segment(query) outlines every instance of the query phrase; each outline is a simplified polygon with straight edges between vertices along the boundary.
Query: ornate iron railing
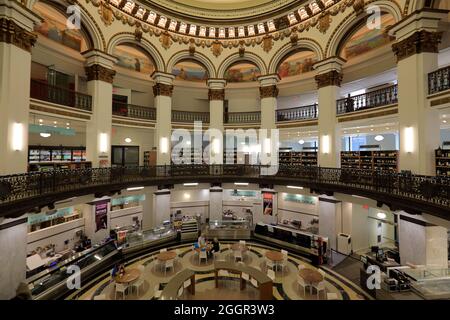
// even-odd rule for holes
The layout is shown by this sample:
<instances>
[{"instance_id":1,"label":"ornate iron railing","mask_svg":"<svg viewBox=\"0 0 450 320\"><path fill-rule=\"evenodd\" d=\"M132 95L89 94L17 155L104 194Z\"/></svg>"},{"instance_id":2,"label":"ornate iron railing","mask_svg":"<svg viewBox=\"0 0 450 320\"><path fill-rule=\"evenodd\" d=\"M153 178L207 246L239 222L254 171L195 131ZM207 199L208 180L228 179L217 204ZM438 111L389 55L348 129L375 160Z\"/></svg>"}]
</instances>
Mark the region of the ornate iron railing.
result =
<instances>
[{"instance_id":1,"label":"ornate iron railing","mask_svg":"<svg viewBox=\"0 0 450 320\"><path fill-rule=\"evenodd\" d=\"M304 120L313 119L317 119L318 115L318 107L317 103L312 105L297 107L285 109L276 110L276 118L278 122L285 121Z\"/></svg>"},{"instance_id":2,"label":"ornate iron railing","mask_svg":"<svg viewBox=\"0 0 450 320\"><path fill-rule=\"evenodd\" d=\"M113 106L112 111L113 115L133 118L138 119L152 120L156 120L156 109L151 107L146 107L130 104L128 104L116 101L113 101Z\"/></svg>"},{"instance_id":3,"label":"ornate iron railing","mask_svg":"<svg viewBox=\"0 0 450 320\"><path fill-rule=\"evenodd\" d=\"M172 121L175 122L189 122L200 121L204 123L209 123L210 119L210 117L209 112L194 112L186 111L172 110Z\"/></svg>"},{"instance_id":4,"label":"ornate iron railing","mask_svg":"<svg viewBox=\"0 0 450 320\"><path fill-rule=\"evenodd\" d=\"M356 111L367 109L394 104L398 103L398 85L393 85L388 87L373 91L363 94L345 98L337 100L337 114L343 114Z\"/></svg>"},{"instance_id":5,"label":"ornate iron railing","mask_svg":"<svg viewBox=\"0 0 450 320\"><path fill-rule=\"evenodd\" d=\"M30 97L36 99L45 101L70 107L88 111L92 111L92 97L89 95L67 89L56 86L50 85L44 82L35 79L31 79L30 92Z\"/></svg>"},{"instance_id":6,"label":"ornate iron railing","mask_svg":"<svg viewBox=\"0 0 450 320\"><path fill-rule=\"evenodd\" d=\"M49 203L72 196L99 192L101 190L119 190L128 186L147 185L160 185L190 181L248 181L258 183L301 185L321 193L337 192L360 195L390 204L394 206L393 210L404 207L417 211L433 213L450 219L450 178L415 175L404 173L394 173L383 171L295 166L297 165L279 166L277 173L273 175L267 175L265 166L251 165L169 165L165 166L97 168L72 170L58 170L46 172L34 172L0 177L0 216L10 215L12 211L18 214L21 209L25 208L29 209L40 204L32 203L40 199Z\"/></svg>"},{"instance_id":7,"label":"ornate iron railing","mask_svg":"<svg viewBox=\"0 0 450 320\"><path fill-rule=\"evenodd\" d=\"M258 111L254 112L233 112L225 113L224 116L224 123L232 124L239 123L259 123L261 120L261 113Z\"/></svg>"},{"instance_id":8,"label":"ornate iron railing","mask_svg":"<svg viewBox=\"0 0 450 320\"><path fill-rule=\"evenodd\" d=\"M450 89L450 66L444 68L442 68L428 74L428 86L429 94L432 94L444 91Z\"/></svg>"}]
</instances>

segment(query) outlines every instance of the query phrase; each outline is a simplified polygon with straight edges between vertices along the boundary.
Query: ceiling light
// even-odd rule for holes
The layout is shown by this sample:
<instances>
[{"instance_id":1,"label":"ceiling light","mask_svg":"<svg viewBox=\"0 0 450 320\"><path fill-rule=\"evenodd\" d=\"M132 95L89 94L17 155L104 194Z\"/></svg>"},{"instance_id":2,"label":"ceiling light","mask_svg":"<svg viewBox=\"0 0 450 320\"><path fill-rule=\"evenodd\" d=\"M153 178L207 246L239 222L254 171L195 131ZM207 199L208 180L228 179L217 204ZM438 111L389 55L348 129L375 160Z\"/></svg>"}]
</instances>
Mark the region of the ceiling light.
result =
<instances>
[{"instance_id":1,"label":"ceiling light","mask_svg":"<svg viewBox=\"0 0 450 320\"><path fill-rule=\"evenodd\" d=\"M374 139L379 142L384 140L384 136L380 135L376 135Z\"/></svg>"},{"instance_id":2,"label":"ceiling light","mask_svg":"<svg viewBox=\"0 0 450 320\"><path fill-rule=\"evenodd\" d=\"M386 218L386 214L382 212L378 212L377 215L378 218L381 219L385 219Z\"/></svg>"},{"instance_id":3,"label":"ceiling light","mask_svg":"<svg viewBox=\"0 0 450 320\"><path fill-rule=\"evenodd\" d=\"M43 132L41 132L40 135L41 137L46 138L50 137L51 135L51 133Z\"/></svg>"},{"instance_id":4,"label":"ceiling light","mask_svg":"<svg viewBox=\"0 0 450 320\"><path fill-rule=\"evenodd\" d=\"M190 199L190 194L188 193L184 193L184 198L186 199Z\"/></svg>"},{"instance_id":5,"label":"ceiling light","mask_svg":"<svg viewBox=\"0 0 450 320\"><path fill-rule=\"evenodd\" d=\"M234 184L238 186L248 186L249 183L245 182L235 182Z\"/></svg>"},{"instance_id":6,"label":"ceiling light","mask_svg":"<svg viewBox=\"0 0 450 320\"><path fill-rule=\"evenodd\" d=\"M302 139L297 142L301 145L302 145L306 142Z\"/></svg>"},{"instance_id":7,"label":"ceiling light","mask_svg":"<svg viewBox=\"0 0 450 320\"><path fill-rule=\"evenodd\" d=\"M138 186L140 187L133 187L127 188L127 191L136 191L144 189L144 187L142 186Z\"/></svg>"},{"instance_id":8,"label":"ceiling light","mask_svg":"<svg viewBox=\"0 0 450 320\"><path fill-rule=\"evenodd\" d=\"M70 126L70 123L68 122L67 121L66 126Z\"/></svg>"},{"instance_id":9,"label":"ceiling light","mask_svg":"<svg viewBox=\"0 0 450 320\"><path fill-rule=\"evenodd\" d=\"M295 186L285 186L288 188L292 189L296 189L303 190L303 187Z\"/></svg>"},{"instance_id":10,"label":"ceiling light","mask_svg":"<svg viewBox=\"0 0 450 320\"><path fill-rule=\"evenodd\" d=\"M447 120L446 120L441 121L445 124L446 122L447 124Z\"/></svg>"},{"instance_id":11,"label":"ceiling light","mask_svg":"<svg viewBox=\"0 0 450 320\"><path fill-rule=\"evenodd\" d=\"M57 124L57 121L52 122L55 124Z\"/></svg>"},{"instance_id":12,"label":"ceiling light","mask_svg":"<svg viewBox=\"0 0 450 320\"><path fill-rule=\"evenodd\" d=\"M182 185L187 186L198 186L198 183L185 183Z\"/></svg>"},{"instance_id":13,"label":"ceiling light","mask_svg":"<svg viewBox=\"0 0 450 320\"><path fill-rule=\"evenodd\" d=\"M373 127L372 129L369 130L374 131Z\"/></svg>"},{"instance_id":14,"label":"ceiling light","mask_svg":"<svg viewBox=\"0 0 450 320\"><path fill-rule=\"evenodd\" d=\"M43 121L43 119L39 119L39 122L42 123Z\"/></svg>"},{"instance_id":15,"label":"ceiling light","mask_svg":"<svg viewBox=\"0 0 450 320\"><path fill-rule=\"evenodd\" d=\"M38 125L43 126L43 124L41 123Z\"/></svg>"},{"instance_id":16,"label":"ceiling light","mask_svg":"<svg viewBox=\"0 0 450 320\"><path fill-rule=\"evenodd\" d=\"M130 138L126 138L123 140L127 143L131 143L132 141L132 139Z\"/></svg>"}]
</instances>

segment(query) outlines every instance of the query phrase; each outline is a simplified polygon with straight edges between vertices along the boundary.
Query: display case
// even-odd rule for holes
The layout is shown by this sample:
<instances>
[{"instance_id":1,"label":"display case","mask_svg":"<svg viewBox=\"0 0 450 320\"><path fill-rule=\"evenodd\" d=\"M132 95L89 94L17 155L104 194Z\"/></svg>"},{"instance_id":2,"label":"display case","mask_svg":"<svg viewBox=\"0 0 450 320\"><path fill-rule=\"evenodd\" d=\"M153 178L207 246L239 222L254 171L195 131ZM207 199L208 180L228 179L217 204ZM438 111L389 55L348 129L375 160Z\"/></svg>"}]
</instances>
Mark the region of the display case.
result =
<instances>
[{"instance_id":1,"label":"display case","mask_svg":"<svg viewBox=\"0 0 450 320\"><path fill-rule=\"evenodd\" d=\"M216 237L220 239L250 239L251 235L251 222L245 219L240 220L211 220L207 226L206 234L208 238L214 238Z\"/></svg>"}]
</instances>

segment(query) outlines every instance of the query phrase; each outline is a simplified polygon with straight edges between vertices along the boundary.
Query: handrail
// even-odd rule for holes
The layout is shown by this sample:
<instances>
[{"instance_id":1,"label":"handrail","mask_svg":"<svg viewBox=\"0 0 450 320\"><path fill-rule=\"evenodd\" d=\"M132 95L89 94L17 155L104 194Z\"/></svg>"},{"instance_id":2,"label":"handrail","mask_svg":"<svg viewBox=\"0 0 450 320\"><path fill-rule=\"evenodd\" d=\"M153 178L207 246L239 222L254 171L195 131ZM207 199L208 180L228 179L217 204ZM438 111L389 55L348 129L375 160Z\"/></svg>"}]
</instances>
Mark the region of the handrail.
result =
<instances>
[{"instance_id":1,"label":"handrail","mask_svg":"<svg viewBox=\"0 0 450 320\"><path fill-rule=\"evenodd\" d=\"M92 96L78 92L49 84L40 80L35 79L31 79L30 88L30 97L36 99L54 103L70 107L88 111L92 111Z\"/></svg>"},{"instance_id":2,"label":"handrail","mask_svg":"<svg viewBox=\"0 0 450 320\"><path fill-rule=\"evenodd\" d=\"M450 89L450 66L446 66L448 67L441 68L435 71L428 74L428 87L429 93L430 95Z\"/></svg>"},{"instance_id":3,"label":"handrail","mask_svg":"<svg viewBox=\"0 0 450 320\"><path fill-rule=\"evenodd\" d=\"M175 122L189 122L200 121L205 123L209 123L210 119L210 115L209 112L198 112L188 111L172 110L172 121Z\"/></svg>"},{"instance_id":4,"label":"handrail","mask_svg":"<svg viewBox=\"0 0 450 320\"><path fill-rule=\"evenodd\" d=\"M113 106L112 111L113 115L121 116L126 117L149 120L156 120L156 109L152 107L147 107L136 105L124 103L117 101L113 101Z\"/></svg>"},{"instance_id":5,"label":"handrail","mask_svg":"<svg viewBox=\"0 0 450 320\"><path fill-rule=\"evenodd\" d=\"M337 114L343 114L351 112L389 105L393 104L398 103L398 85L396 84L391 86L380 89L351 97L350 95L346 98L341 99L337 100Z\"/></svg>"},{"instance_id":6,"label":"handrail","mask_svg":"<svg viewBox=\"0 0 450 320\"><path fill-rule=\"evenodd\" d=\"M232 124L237 123L259 123L261 120L261 114L258 110L253 112L229 112L224 114L224 123Z\"/></svg>"},{"instance_id":7,"label":"handrail","mask_svg":"<svg viewBox=\"0 0 450 320\"><path fill-rule=\"evenodd\" d=\"M316 102L315 104L311 105L276 110L276 118L278 122L286 121L301 120L313 119L317 119L318 115L318 106Z\"/></svg>"},{"instance_id":8,"label":"handrail","mask_svg":"<svg viewBox=\"0 0 450 320\"><path fill-rule=\"evenodd\" d=\"M208 182L243 180L256 183L283 184L298 185L325 193L340 192L368 197L384 203L390 203L393 209L406 208L415 213L426 212L450 219L450 177L423 176L404 173L396 173L384 171L314 167L310 166L280 165L275 175L265 175L266 166L251 165L167 165L165 166L92 168L69 170L57 170L46 172L32 172L0 177L0 216L25 213L20 210L30 209L46 203L82 194L96 193L103 189L108 190L120 190L129 186L144 185L157 185L171 183L177 183L195 180Z\"/></svg>"}]
</instances>

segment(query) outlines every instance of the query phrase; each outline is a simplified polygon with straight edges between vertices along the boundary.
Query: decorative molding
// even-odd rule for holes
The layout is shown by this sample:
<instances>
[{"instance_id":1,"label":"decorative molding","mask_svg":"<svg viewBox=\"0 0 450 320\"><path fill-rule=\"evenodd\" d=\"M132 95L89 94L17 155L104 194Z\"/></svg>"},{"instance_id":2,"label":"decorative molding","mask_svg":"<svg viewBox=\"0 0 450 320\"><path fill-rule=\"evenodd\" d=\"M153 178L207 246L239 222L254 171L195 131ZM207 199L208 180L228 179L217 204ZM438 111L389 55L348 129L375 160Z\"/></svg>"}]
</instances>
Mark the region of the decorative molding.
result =
<instances>
[{"instance_id":1,"label":"decorative molding","mask_svg":"<svg viewBox=\"0 0 450 320\"><path fill-rule=\"evenodd\" d=\"M331 16L329 12L324 12L324 13L320 15L317 25L317 29L323 34L325 34L330 27L332 20ZM291 40L292 42L292 39Z\"/></svg>"},{"instance_id":2,"label":"decorative molding","mask_svg":"<svg viewBox=\"0 0 450 320\"><path fill-rule=\"evenodd\" d=\"M5 18L0 18L0 42L5 42L3 43L11 44L31 53L31 50L35 43L37 39L37 35L33 33L26 30L18 25L12 20Z\"/></svg>"},{"instance_id":3,"label":"decorative molding","mask_svg":"<svg viewBox=\"0 0 450 320\"><path fill-rule=\"evenodd\" d=\"M270 52L273 47L273 37L269 35L269 36L264 37L263 40L262 45L261 45L264 51L268 53L269 52Z\"/></svg>"},{"instance_id":4,"label":"decorative molding","mask_svg":"<svg viewBox=\"0 0 450 320\"><path fill-rule=\"evenodd\" d=\"M431 101L430 104L431 107L435 107L436 106L445 104L450 103L450 96L449 96L447 97L446 97L434 100Z\"/></svg>"},{"instance_id":5,"label":"decorative molding","mask_svg":"<svg viewBox=\"0 0 450 320\"><path fill-rule=\"evenodd\" d=\"M215 41L212 43L211 50L215 57L216 57L220 56L223 50L222 45L222 43L218 41Z\"/></svg>"},{"instance_id":6,"label":"decorative molding","mask_svg":"<svg viewBox=\"0 0 450 320\"><path fill-rule=\"evenodd\" d=\"M96 80L107 82L112 84L116 71L107 68L99 64L92 64L94 65L86 66L85 69L87 80L87 81L91 81Z\"/></svg>"},{"instance_id":7,"label":"decorative molding","mask_svg":"<svg viewBox=\"0 0 450 320\"><path fill-rule=\"evenodd\" d=\"M173 85L170 85L162 83L156 83L153 87L153 93L155 97L158 96L165 96L172 97L173 91Z\"/></svg>"},{"instance_id":8,"label":"decorative molding","mask_svg":"<svg viewBox=\"0 0 450 320\"><path fill-rule=\"evenodd\" d=\"M210 101L214 100L218 100L223 101L225 97L225 90L223 89L209 89L208 92L208 97Z\"/></svg>"},{"instance_id":9,"label":"decorative molding","mask_svg":"<svg viewBox=\"0 0 450 320\"><path fill-rule=\"evenodd\" d=\"M268 98L275 98L278 96L279 90L276 85L269 85L271 86L266 86L260 87L260 97L261 99Z\"/></svg>"},{"instance_id":10,"label":"decorative molding","mask_svg":"<svg viewBox=\"0 0 450 320\"><path fill-rule=\"evenodd\" d=\"M355 115L350 116L346 116L346 114L340 115L338 117L338 123L352 121L367 119L372 118L398 114L398 107L397 103L396 105L380 108L381 111L375 112L367 112L370 110L363 110L352 113ZM386 109L388 110L383 110Z\"/></svg>"},{"instance_id":11,"label":"decorative molding","mask_svg":"<svg viewBox=\"0 0 450 320\"><path fill-rule=\"evenodd\" d=\"M315 80L317 84L318 89L329 86L340 86L343 78L343 74L342 73L337 71L338 70L332 70L326 73L315 75Z\"/></svg>"},{"instance_id":12,"label":"decorative molding","mask_svg":"<svg viewBox=\"0 0 450 320\"><path fill-rule=\"evenodd\" d=\"M39 106L32 103L30 103L30 110L40 111L43 112L65 116L81 119L85 120L89 120L92 118L88 115L84 115L72 112L66 111L65 112L61 106L55 107L51 107ZM76 110L82 112L84 112L81 110Z\"/></svg>"},{"instance_id":13,"label":"decorative molding","mask_svg":"<svg viewBox=\"0 0 450 320\"><path fill-rule=\"evenodd\" d=\"M438 47L441 41L443 32L430 32L425 30L421 30L414 33L407 38L397 43L394 43L392 46L393 51L397 58L397 62L407 58L416 54L425 53L438 53Z\"/></svg>"}]
</instances>

